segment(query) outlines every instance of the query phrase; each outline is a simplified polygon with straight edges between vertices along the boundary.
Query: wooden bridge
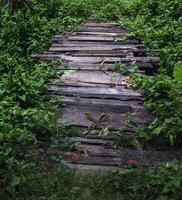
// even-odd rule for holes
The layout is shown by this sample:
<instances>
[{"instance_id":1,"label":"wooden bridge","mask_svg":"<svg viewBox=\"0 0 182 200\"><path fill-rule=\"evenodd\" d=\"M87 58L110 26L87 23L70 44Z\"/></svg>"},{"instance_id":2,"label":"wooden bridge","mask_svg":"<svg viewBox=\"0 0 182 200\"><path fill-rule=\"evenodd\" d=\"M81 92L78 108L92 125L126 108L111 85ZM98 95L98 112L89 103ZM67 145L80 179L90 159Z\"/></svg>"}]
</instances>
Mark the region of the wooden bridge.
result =
<instances>
[{"instance_id":1,"label":"wooden bridge","mask_svg":"<svg viewBox=\"0 0 182 200\"><path fill-rule=\"evenodd\" d=\"M156 63L160 62L160 58L147 56L145 52L156 51L147 49L140 43L138 39L124 39L129 30L123 28L119 28L112 23L98 23L88 22L79 27L80 31L62 35L58 34L54 36L53 43L48 52L32 56L44 60L59 60L60 64L57 69L58 72L65 72L60 78L50 80L49 94L54 95L59 95L63 96L66 107L60 109L60 115L58 121L61 123L67 123L80 128L81 132L80 134L73 132L71 136L65 140L70 144L69 149L64 149L59 146L55 148L50 147L45 150L46 159L53 155L57 155L66 160L69 167L77 167L85 169L109 169L114 166L119 167L129 164L138 164L141 160L141 152L132 148L113 149L114 143L119 136L114 132L122 127L124 134L130 134L132 130L125 126L128 113L132 122L136 124L144 124L148 123L152 120L151 113L144 108L142 101L142 94L138 91L132 90L130 77L117 73L115 67L116 63L124 67L130 66L134 62L138 68L137 73L149 73L153 71ZM173 153L169 151L144 151L142 153L142 163L148 165L154 165L159 162L165 162L175 158L180 159L181 152ZM61 140L60 144L65 141Z\"/></svg>"}]
</instances>

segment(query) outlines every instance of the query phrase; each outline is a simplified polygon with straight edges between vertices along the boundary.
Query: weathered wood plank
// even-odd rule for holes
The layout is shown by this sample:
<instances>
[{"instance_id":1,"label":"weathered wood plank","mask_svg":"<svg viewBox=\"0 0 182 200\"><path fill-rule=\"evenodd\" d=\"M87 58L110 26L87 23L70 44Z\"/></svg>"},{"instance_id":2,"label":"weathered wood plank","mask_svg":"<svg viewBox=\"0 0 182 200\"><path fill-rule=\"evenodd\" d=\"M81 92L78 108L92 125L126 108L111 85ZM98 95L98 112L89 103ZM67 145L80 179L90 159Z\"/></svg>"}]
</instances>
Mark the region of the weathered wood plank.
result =
<instances>
[{"instance_id":1,"label":"weathered wood plank","mask_svg":"<svg viewBox=\"0 0 182 200\"><path fill-rule=\"evenodd\" d=\"M63 69L78 70L91 70L108 71L114 71L116 70L114 64L92 64L86 63L88 64L82 63L72 63L74 62L68 63L64 63L64 62L60 65L59 65L57 69L59 70ZM153 67L154 66L150 63L148 63L136 62L136 64L139 68L139 69L143 70L141 69L152 69ZM127 63L122 64L125 66L127 66Z\"/></svg>"},{"instance_id":2,"label":"weathered wood plank","mask_svg":"<svg viewBox=\"0 0 182 200\"><path fill-rule=\"evenodd\" d=\"M105 45L90 47L91 46L85 47L80 46L74 47L51 47L50 46L49 51L64 52L68 52L81 51L118 51L131 50L131 51L133 50L137 50L137 48L142 47L142 45L134 44L130 44L126 45ZM125 51L127 52L129 51Z\"/></svg>"},{"instance_id":3,"label":"weathered wood plank","mask_svg":"<svg viewBox=\"0 0 182 200\"><path fill-rule=\"evenodd\" d=\"M88 63L92 64L97 63L107 63L124 62L134 62L132 61L141 62L152 62L150 63L160 62L160 58L158 57L128 57L124 58L112 57L74 57L60 54L60 59L63 60L74 62L84 63ZM46 55L43 55L43 57L47 58L46 57ZM53 55L52 55L53 58L55 56ZM40 56L41 58L41 55L39 55ZM51 54L50 57L51 58Z\"/></svg>"},{"instance_id":4,"label":"weathered wood plank","mask_svg":"<svg viewBox=\"0 0 182 200\"><path fill-rule=\"evenodd\" d=\"M116 27L98 27L100 26L96 27L91 27L83 26L81 29L82 31L87 32L101 32L116 33L121 33L126 32L126 30L120 29Z\"/></svg>"},{"instance_id":5,"label":"weathered wood plank","mask_svg":"<svg viewBox=\"0 0 182 200\"><path fill-rule=\"evenodd\" d=\"M77 35L78 36L83 35L87 35L102 36L110 36L108 37L116 36L120 36L120 37L124 35L125 34L127 34L125 32L121 33L115 33L101 32L86 32L82 31L84 32L76 32L69 35Z\"/></svg>"},{"instance_id":6,"label":"weathered wood plank","mask_svg":"<svg viewBox=\"0 0 182 200\"><path fill-rule=\"evenodd\" d=\"M104 36L106 37L102 36L104 37L100 36L91 36L87 35L89 36L68 36L68 40L71 41L121 41L124 39L121 37L113 37L115 36L111 37L108 37Z\"/></svg>"},{"instance_id":7,"label":"weathered wood plank","mask_svg":"<svg viewBox=\"0 0 182 200\"><path fill-rule=\"evenodd\" d=\"M87 165L72 163L66 163L66 166L71 169L76 169L80 171L100 171L102 172L106 171L110 171L115 167L113 166L107 166L91 165Z\"/></svg>"},{"instance_id":8,"label":"weathered wood plank","mask_svg":"<svg viewBox=\"0 0 182 200\"><path fill-rule=\"evenodd\" d=\"M106 52L106 53L99 51L101 52L97 52L93 53L93 51L91 52L86 53L88 52L83 53L85 52L74 53L70 53L68 54L74 57L126 57L127 53L121 52Z\"/></svg>"},{"instance_id":9,"label":"weathered wood plank","mask_svg":"<svg viewBox=\"0 0 182 200\"><path fill-rule=\"evenodd\" d=\"M98 145L102 145L107 144L105 143L109 140L100 139L102 138L98 139L92 139L81 137L70 137L65 139L68 140L72 143L76 143L78 142L84 144ZM66 141L63 139L61 139L60 142L63 143Z\"/></svg>"},{"instance_id":10,"label":"weathered wood plank","mask_svg":"<svg viewBox=\"0 0 182 200\"><path fill-rule=\"evenodd\" d=\"M91 127L93 123L92 121L87 119L84 113L88 113L96 119L99 120L100 117L102 113L106 113L107 117L108 117L104 122L100 123L95 127L99 128L103 128L107 127L113 130L116 130L122 127L124 128L126 121L126 113L121 113L121 110L118 111L116 110L111 111L106 108L100 107L94 107L96 108L85 106L75 106L71 105L60 110L60 116L58 120L58 122L63 123L68 123L71 125L82 127ZM148 114L147 111L138 109L137 112L130 112L131 114L131 120L133 123L140 124L147 123L151 122L151 115Z\"/></svg>"},{"instance_id":11,"label":"weathered wood plank","mask_svg":"<svg viewBox=\"0 0 182 200\"><path fill-rule=\"evenodd\" d=\"M72 47L77 46L75 47L80 46L88 46L92 47L106 45L115 45L132 44L139 44L139 41L136 39L128 40L112 41L69 41L65 38L64 37L60 38L53 38L53 41L56 42L52 45L54 46L58 45L59 46Z\"/></svg>"},{"instance_id":12,"label":"weathered wood plank","mask_svg":"<svg viewBox=\"0 0 182 200\"><path fill-rule=\"evenodd\" d=\"M83 87L75 87L67 86L69 87L57 86L53 86L53 85L49 87L48 92L51 92L51 94L67 96L73 96L87 98L94 98L107 99L111 99L127 101L136 100L141 100L142 94L136 91L130 90L123 88L122 89L118 88L103 88L91 87L87 88Z\"/></svg>"},{"instance_id":13,"label":"weathered wood plank","mask_svg":"<svg viewBox=\"0 0 182 200\"><path fill-rule=\"evenodd\" d=\"M57 68L57 70L69 69L72 70L93 70L98 71L96 70L101 71L105 70L108 71L114 71L115 69L114 65L112 64L105 64L101 65L97 64L87 64L79 63L81 64L74 63L70 63L69 65L62 63L64 64L59 65Z\"/></svg>"},{"instance_id":14,"label":"weathered wood plank","mask_svg":"<svg viewBox=\"0 0 182 200\"><path fill-rule=\"evenodd\" d=\"M144 106L141 105L141 102L135 101L128 101L130 102L125 101L111 100L97 99L93 99L69 97L64 96L63 101L66 105L88 106L91 107L97 108L97 107L101 108L106 108L109 110L124 113L131 111L137 110L135 111L141 110L145 110Z\"/></svg>"},{"instance_id":15,"label":"weathered wood plank","mask_svg":"<svg viewBox=\"0 0 182 200\"><path fill-rule=\"evenodd\" d=\"M117 87L118 89L124 86L119 85L115 86L117 85L110 84L106 84L100 83L102 84L96 83L92 83L76 82L68 81L64 82L59 80L60 79L52 79L51 81L50 79L50 84L48 85L62 86L69 87L67 86L72 87L83 87L87 88L85 87L90 88L110 88Z\"/></svg>"},{"instance_id":16,"label":"weathered wood plank","mask_svg":"<svg viewBox=\"0 0 182 200\"><path fill-rule=\"evenodd\" d=\"M92 22L85 22L87 23L83 24L83 26L97 27L99 26L100 27L112 27L116 24L115 23L111 22L104 22L100 23Z\"/></svg>"},{"instance_id":17,"label":"weathered wood plank","mask_svg":"<svg viewBox=\"0 0 182 200\"><path fill-rule=\"evenodd\" d=\"M141 159L140 153L139 151L131 149L127 149L117 150L107 149L103 147L99 147L94 145L91 152L85 153L80 154L80 156L77 160L73 160L72 157L72 152L61 151L56 149L51 149L49 148L47 152L48 155L60 155L70 163L88 165L113 166L121 167L123 166L130 165L130 160L135 160L138 164L142 162L142 164L149 166L153 166L162 162L168 162L172 160L177 159L178 161L182 161L182 152L179 150L174 153L171 151L143 151L143 155ZM91 145L86 145L89 146Z\"/></svg>"},{"instance_id":18,"label":"weathered wood plank","mask_svg":"<svg viewBox=\"0 0 182 200\"><path fill-rule=\"evenodd\" d=\"M117 53L121 52L125 53L132 52L137 53L154 52L159 52L162 50L154 49L146 49L140 48L144 46L143 45L133 44L127 44L127 47L125 44L121 45L98 45L100 46L96 45L90 46L85 45L77 46L81 44L79 44L74 46L63 46L63 44L58 43L54 43L50 48L50 51L54 51L56 52L59 47L59 49L60 52L71 52L88 53L102 53ZM129 47L133 47L132 49ZM128 47L130 48L127 48Z\"/></svg>"},{"instance_id":19,"label":"weathered wood plank","mask_svg":"<svg viewBox=\"0 0 182 200\"><path fill-rule=\"evenodd\" d=\"M118 41L122 41L124 40L123 36L125 35L117 36L112 36L102 35L104 36L100 35L76 35L72 34L71 36L71 34L65 35L58 35L60 34L53 36L53 39L65 40L72 41L102 41L109 42Z\"/></svg>"},{"instance_id":20,"label":"weathered wood plank","mask_svg":"<svg viewBox=\"0 0 182 200\"><path fill-rule=\"evenodd\" d=\"M59 82L60 81L65 83L66 85L66 82L72 82L73 84L77 82L86 83L104 84L115 85L126 85L126 79L128 79L128 77L120 75L119 73L114 72L96 71L83 71L77 70L79 71L73 70L65 70L64 73L57 82Z\"/></svg>"}]
</instances>

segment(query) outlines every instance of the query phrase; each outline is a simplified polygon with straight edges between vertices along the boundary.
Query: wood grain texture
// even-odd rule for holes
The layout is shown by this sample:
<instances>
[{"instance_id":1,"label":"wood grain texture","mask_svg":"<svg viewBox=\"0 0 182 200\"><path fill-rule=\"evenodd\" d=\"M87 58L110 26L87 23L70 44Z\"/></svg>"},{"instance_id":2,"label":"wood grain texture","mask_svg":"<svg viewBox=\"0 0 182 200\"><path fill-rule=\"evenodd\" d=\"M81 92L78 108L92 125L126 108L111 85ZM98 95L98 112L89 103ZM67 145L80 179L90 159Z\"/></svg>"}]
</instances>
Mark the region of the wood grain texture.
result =
<instances>
[{"instance_id":1,"label":"wood grain texture","mask_svg":"<svg viewBox=\"0 0 182 200\"><path fill-rule=\"evenodd\" d=\"M142 96L139 92L131 90L123 89L125 88L120 89L116 88L103 88L91 87L85 88L87 87L83 87L59 86L53 85L49 87L48 92L52 93L51 94L67 96L76 96L86 98L92 98L109 99L113 99L126 101L135 100L141 100Z\"/></svg>"},{"instance_id":2,"label":"wood grain texture","mask_svg":"<svg viewBox=\"0 0 182 200\"><path fill-rule=\"evenodd\" d=\"M63 75L60 77L60 81L65 83L69 82L73 84L77 82L78 83L88 83L101 84L118 85L125 85L125 81L127 77L125 76L119 75L121 74L114 72L96 71L71 70L65 70Z\"/></svg>"},{"instance_id":3,"label":"wood grain texture","mask_svg":"<svg viewBox=\"0 0 182 200\"><path fill-rule=\"evenodd\" d=\"M84 113L88 113L96 119L98 120L102 113L106 113L107 117L109 118L102 123L98 124L97 128L104 128L108 127L112 130L116 130L119 128L123 128L126 124L126 112L122 113L121 109L117 110L113 108L113 110L106 109L108 108L106 107L94 107L94 108L90 106L75 106L70 105L72 106L68 106L65 108L61 109L60 116L58 120L61 123L67 123L75 126L84 127L90 127L93 123L93 122L87 119ZM142 109L139 109L135 112L130 112L131 116L131 121L132 121L137 124L141 124L150 122L151 120L151 115Z\"/></svg>"}]
</instances>

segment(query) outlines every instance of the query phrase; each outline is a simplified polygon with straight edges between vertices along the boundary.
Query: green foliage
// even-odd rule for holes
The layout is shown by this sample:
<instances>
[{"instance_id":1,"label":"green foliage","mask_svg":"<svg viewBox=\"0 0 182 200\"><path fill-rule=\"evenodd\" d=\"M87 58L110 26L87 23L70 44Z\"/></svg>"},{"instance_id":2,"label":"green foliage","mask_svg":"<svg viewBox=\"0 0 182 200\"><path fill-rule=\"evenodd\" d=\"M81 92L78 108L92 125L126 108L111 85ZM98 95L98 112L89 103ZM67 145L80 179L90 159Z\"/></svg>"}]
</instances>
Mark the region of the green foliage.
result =
<instances>
[{"instance_id":1,"label":"green foliage","mask_svg":"<svg viewBox=\"0 0 182 200\"><path fill-rule=\"evenodd\" d=\"M123 75L132 75L137 73L138 69L138 68L134 62L132 63L127 66L123 65L119 63L115 64L114 68L120 73Z\"/></svg>"},{"instance_id":2,"label":"green foliage","mask_svg":"<svg viewBox=\"0 0 182 200\"><path fill-rule=\"evenodd\" d=\"M145 100L145 105L150 109L151 109L156 117L153 123L148 128L150 129L150 133L155 135L159 135L169 139L172 145L177 144L181 146L182 132L182 114L181 116L182 110L182 97L181 99L182 91L182 86L181 81L174 80L166 75L158 75L154 77L150 77L144 76L136 76L133 81L134 81L134 86L140 86L144 94Z\"/></svg>"},{"instance_id":3,"label":"green foliage","mask_svg":"<svg viewBox=\"0 0 182 200\"><path fill-rule=\"evenodd\" d=\"M34 162L29 162L26 157L30 148L36 144L38 138L42 136L51 135L59 130L56 120L55 109L59 104L52 100L47 100L43 95L46 89L46 82L48 78L54 74L54 63L42 64L31 60L29 54L34 51L41 51L48 46L52 34L56 29L56 24L44 16L45 8L36 1L32 0L33 1L3 1L3 6L0 7L0 91L0 184L1 188L0 193L1 199L13 198L19 191L19 185L26 182L25 176L34 166Z\"/></svg>"},{"instance_id":4,"label":"green foliage","mask_svg":"<svg viewBox=\"0 0 182 200\"><path fill-rule=\"evenodd\" d=\"M135 199L138 200L151 200L155 199L166 200L180 200L182 193L182 184L181 165L176 162L171 162L156 167L152 169L131 167L131 166L124 167L121 169L114 169L110 172L105 173L101 172L89 173L91 174L84 173L78 174L71 170L66 169L59 170L52 172L42 172L33 174L26 177L28 180L26 187L26 193L27 199L38 199L40 196L45 199L49 199L56 200L60 199L83 200L87 199L92 200L108 200L117 199L122 200L126 199L131 200ZM19 194L18 199L24 199L25 193L23 189ZM15 179L15 183L19 180Z\"/></svg>"},{"instance_id":5,"label":"green foliage","mask_svg":"<svg viewBox=\"0 0 182 200\"><path fill-rule=\"evenodd\" d=\"M175 63L177 64L175 65L173 74L174 78L178 81L182 81L182 62L177 62L179 63Z\"/></svg>"},{"instance_id":6,"label":"green foliage","mask_svg":"<svg viewBox=\"0 0 182 200\"><path fill-rule=\"evenodd\" d=\"M0 193L1 199L16 199L17 195L23 194L22 200L28 194L32 195L32 199L39 199L42 193L49 199L61 199L62 195L71 199L86 198L83 193L90 197L90 185L93 193L98 195L105 188L104 194L110 193L108 199L171 199L181 199L181 176L179 172L181 168L177 164L167 165L150 172L141 172L136 169L130 168L122 170L104 178L97 176L87 185L86 180L74 183L72 174L68 171L60 176L49 174L37 174L33 177L27 177L27 173L32 173L36 162L28 162L34 158L27 159L29 148L33 148L41 136L55 136L69 132L68 127L57 125L55 111L61 100L48 99L43 95L46 90L46 83L48 78L54 75L54 63L39 63L31 59L30 54L34 52L43 52L50 44L52 35L57 31L73 31L78 24L87 19L102 21L115 20L122 26L126 26L133 31L132 36L136 35L141 37L148 48L159 48L163 51L154 54L162 58L161 72L166 74L150 78L143 76L137 76L134 83L144 91L146 98L146 104L154 113L157 119L148 127L135 127L137 135L133 140L136 146L136 141L147 140L146 134L159 135L170 140L171 144L181 143L182 121L181 115L182 109L181 59L182 17L181 19L182 5L179 0L165 1L149 0L113 0L109 1L103 0L48 0L44 1L40 0L2 0L0 4L0 184L1 188ZM127 75L135 73L136 68L132 66L128 68L118 67L119 71ZM28 180L31 184L27 187ZM172 73L175 79L171 78Z\"/></svg>"}]
</instances>

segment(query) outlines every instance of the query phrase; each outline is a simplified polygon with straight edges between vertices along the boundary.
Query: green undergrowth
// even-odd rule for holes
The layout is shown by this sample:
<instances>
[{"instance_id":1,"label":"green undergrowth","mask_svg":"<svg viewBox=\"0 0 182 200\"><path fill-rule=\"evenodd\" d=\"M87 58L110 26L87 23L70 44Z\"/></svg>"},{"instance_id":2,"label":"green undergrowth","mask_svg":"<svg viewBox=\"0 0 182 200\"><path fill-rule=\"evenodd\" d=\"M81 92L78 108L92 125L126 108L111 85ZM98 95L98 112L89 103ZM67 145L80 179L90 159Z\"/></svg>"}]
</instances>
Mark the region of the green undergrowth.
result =
<instances>
[{"instance_id":1,"label":"green undergrowth","mask_svg":"<svg viewBox=\"0 0 182 200\"><path fill-rule=\"evenodd\" d=\"M134 79L134 86L141 88L145 95L145 105L152 110L155 116L154 122L146 129L141 128L136 129L138 134L145 132L146 137L160 136L162 140L170 141L170 145L181 145L182 122L181 89L182 81L181 46L182 28L181 23L182 3L178 0L167 1L148 0L113 0L109 1L103 0L44 0L15 0L2 0L0 4L0 199L4 200L13 199L104 199L150 199L180 199L181 191L181 178L178 167L174 164L172 171L165 167L152 171L141 171L137 169L126 169L119 172L91 177L79 177L70 171L54 172L39 172L36 167L36 156L29 158L29 151L35 148L41 138L69 134L70 132L69 126L58 125L56 121L57 117L56 109L62 104L62 98L48 98L44 95L47 89L48 78L56 76L54 68L58 65L54 62L46 63L31 59L30 54L46 51L50 45L52 36L57 32L74 31L77 25L87 20L104 21L115 21L121 26L127 26L132 32L126 37L131 38L135 36L140 37L147 47L161 49L161 52L151 54L161 57L162 62L156 75L150 77L137 75ZM128 69L122 69L121 73L132 74L136 71L132 66ZM73 176L76 179L74 183Z\"/></svg>"},{"instance_id":2,"label":"green undergrowth","mask_svg":"<svg viewBox=\"0 0 182 200\"><path fill-rule=\"evenodd\" d=\"M128 166L118 170L113 169L109 172L96 172L88 173L87 171L81 172L61 168L61 170L44 172L37 172L27 177L28 181L26 185L20 185L19 190L19 194L18 199L36 200L38 199L61 200L59 199L68 200L66 199L75 200L126 200L124 199L133 200L133 199L140 200L180 200L182 192L181 183L182 179L181 170L181 166L178 162L173 162L169 164L164 164L151 169L136 167Z\"/></svg>"},{"instance_id":3,"label":"green undergrowth","mask_svg":"<svg viewBox=\"0 0 182 200\"><path fill-rule=\"evenodd\" d=\"M30 54L45 51L51 43L51 39L54 33L63 29L66 31L66 26L68 30L74 29L79 20L71 19L61 15L60 9L58 9L60 5L60 1L51 1L41 2L34 0L27 0L25 1L1 1L0 4L0 189L0 196L12 198L13 199L16 192L16 187L20 184L26 182L25 176L36 166L36 158L29 159L29 162L26 158L30 150L35 148L38 142L39 138L51 136L58 133L64 135L66 132L64 126L57 124L57 118L56 113L57 107L63 103L61 98L48 98L44 95L47 89L47 82L48 78L56 76L54 68L58 65L54 62L44 63L31 59Z\"/></svg>"}]
</instances>

